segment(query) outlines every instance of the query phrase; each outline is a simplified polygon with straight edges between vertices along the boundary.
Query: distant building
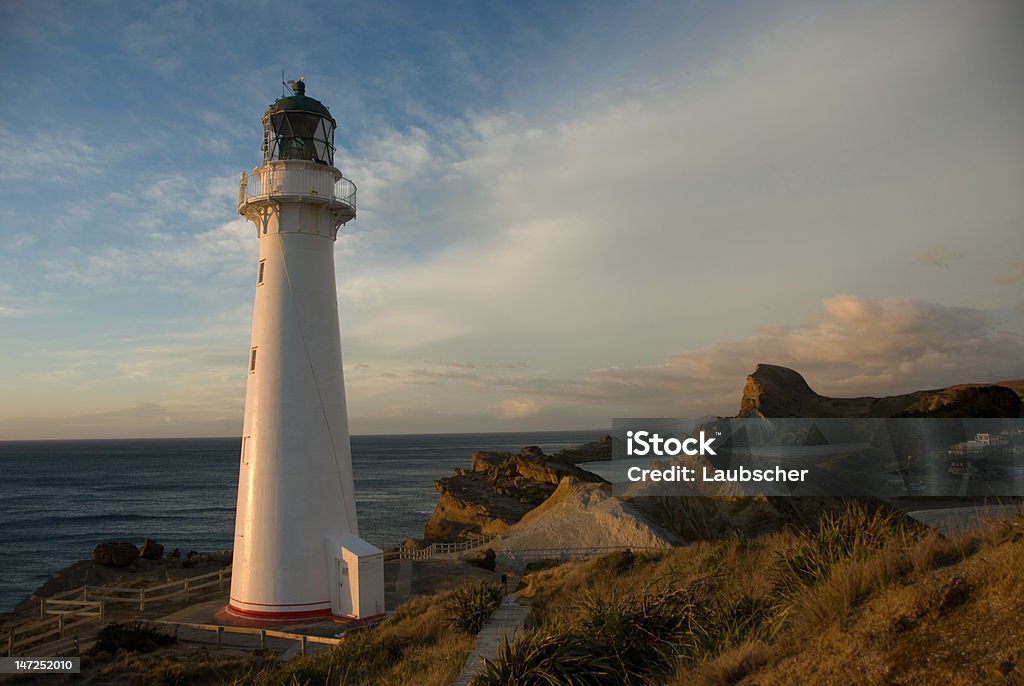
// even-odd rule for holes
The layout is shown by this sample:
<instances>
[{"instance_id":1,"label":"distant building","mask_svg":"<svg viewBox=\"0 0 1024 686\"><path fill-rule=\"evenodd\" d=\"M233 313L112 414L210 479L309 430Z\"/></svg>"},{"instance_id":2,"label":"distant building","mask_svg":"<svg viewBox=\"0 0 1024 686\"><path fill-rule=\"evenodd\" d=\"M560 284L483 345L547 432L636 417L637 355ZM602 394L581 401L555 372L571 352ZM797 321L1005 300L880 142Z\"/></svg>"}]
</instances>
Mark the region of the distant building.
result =
<instances>
[{"instance_id":1,"label":"distant building","mask_svg":"<svg viewBox=\"0 0 1024 686\"><path fill-rule=\"evenodd\" d=\"M976 454L982 452L985 446L981 442L974 440L954 444L949 450L949 454L959 455Z\"/></svg>"}]
</instances>

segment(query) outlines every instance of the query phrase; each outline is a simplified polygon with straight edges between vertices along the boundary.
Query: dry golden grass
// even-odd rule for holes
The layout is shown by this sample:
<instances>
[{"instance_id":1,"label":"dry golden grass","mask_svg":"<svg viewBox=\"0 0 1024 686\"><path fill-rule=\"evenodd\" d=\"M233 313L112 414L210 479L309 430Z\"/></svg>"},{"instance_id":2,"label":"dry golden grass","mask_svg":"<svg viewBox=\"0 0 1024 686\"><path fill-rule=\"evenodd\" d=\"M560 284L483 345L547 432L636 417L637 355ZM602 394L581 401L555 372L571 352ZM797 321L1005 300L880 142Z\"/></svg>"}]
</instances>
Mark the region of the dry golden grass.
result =
<instances>
[{"instance_id":1,"label":"dry golden grass","mask_svg":"<svg viewBox=\"0 0 1024 686\"><path fill-rule=\"evenodd\" d=\"M911 537L895 536L869 554L838 561L824 580L792 595L788 606L783 604L778 633L766 643L752 642L726 651L717 657L679 670L674 684L721 684L746 683L764 686L799 683L820 684L899 684L906 686L1024 683L1024 516L1017 514L947 538L933 532Z\"/></svg>"},{"instance_id":2,"label":"dry golden grass","mask_svg":"<svg viewBox=\"0 0 1024 686\"><path fill-rule=\"evenodd\" d=\"M445 686L457 677L473 645L474 635L457 629L459 623L452 618L453 607L451 601L458 589L429 596L416 597L400 606L393 616L373 627L347 635L346 640L336 648L311 656L293 659L280 668L266 672L254 680L244 680L235 683L263 686L356 686L362 684L421 684L425 686Z\"/></svg>"},{"instance_id":3,"label":"dry golden grass","mask_svg":"<svg viewBox=\"0 0 1024 686\"><path fill-rule=\"evenodd\" d=\"M842 516L825 516L818 530L779 532L752 538L733 536L714 543L700 543L654 555L616 555L593 561L568 563L527 576L522 594L534 608L529 623L539 630L576 636L587 615L588 598L602 598L612 605L647 592L686 591L697 608L692 624L668 637L676 645L674 675L666 680L652 672L630 675L628 665L606 683L732 684L848 684L1019 683L1024 673L1024 648L1024 512L948 537L915 526L897 516L852 505ZM604 645L601 655L615 651Z\"/></svg>"},{"instance_id":4,"label":"dry golden grass","mask_svg":"<svg viewBox=\"0 0 1024 686\"><path fill-rule=\"evenodd\" d=\"M540 683L542 670L558 670L560 683L705 685L896 684L902 686L1024 684L1024 510L949 537L908 525L898 518L852 505L842 517L824 516L818 529L781 531L754 537L734 536L657 553L617 553L595 560L565 563L529 574L520 595L531 605L530 632L504 652L507 663L496 667L488 684L500 682L502 674L516 674L516 686ZM111 683L303 685L369 684L443 686L458 676L474 637L452 625L453 591L411 599L384 623L351 635L340 648L272 667L261 657L230 660L173 658L166 656L121 656L103 668Z\"/></svg>"}]
</instances>

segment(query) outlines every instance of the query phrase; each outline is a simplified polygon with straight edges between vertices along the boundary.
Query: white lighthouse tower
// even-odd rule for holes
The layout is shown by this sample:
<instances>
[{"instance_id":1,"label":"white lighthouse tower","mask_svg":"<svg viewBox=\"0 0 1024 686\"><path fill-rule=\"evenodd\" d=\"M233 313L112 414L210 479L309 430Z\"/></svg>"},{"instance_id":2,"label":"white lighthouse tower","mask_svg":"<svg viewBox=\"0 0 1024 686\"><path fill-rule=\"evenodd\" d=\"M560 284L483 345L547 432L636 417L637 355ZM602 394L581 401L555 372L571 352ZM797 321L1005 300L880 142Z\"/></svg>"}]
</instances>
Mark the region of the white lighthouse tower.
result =
<instances>
[{"instance_id":1,"label":"white lighthouse tower","mask_svg":"<svg viewBox=\"0 0 1024 686\"><path fill-rule=\"evenodd\" d=\"M263 115L263 165L241 176L238 211L257 226L259 258L246 391L229 613L248 618L289 621L326 617L367 618L384 614L383 552L359 538L342 365L333 249L338 229L356 216L356 186L333 165L335 121L323 103L306 96L302 79L292 83L293 94L276 100Z\"/></svg>"}]
</instances>

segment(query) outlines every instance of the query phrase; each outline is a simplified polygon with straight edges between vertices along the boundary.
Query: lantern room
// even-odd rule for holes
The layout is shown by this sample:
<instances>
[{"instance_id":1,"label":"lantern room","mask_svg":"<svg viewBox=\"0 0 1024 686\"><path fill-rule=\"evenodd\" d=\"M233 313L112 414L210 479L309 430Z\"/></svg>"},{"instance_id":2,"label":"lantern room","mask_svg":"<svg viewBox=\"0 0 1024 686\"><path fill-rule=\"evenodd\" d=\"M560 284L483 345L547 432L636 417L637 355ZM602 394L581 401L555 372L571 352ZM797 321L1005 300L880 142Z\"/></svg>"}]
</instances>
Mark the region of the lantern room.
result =
<instances>
[{"instance_id":1,"label":"lantern room","mask_svg":"<svg viewBox=\"0 0 1024 686\"><path fill-rule=\"evenodd\" d=\"M306 96L304 82L301 78L289 83L294 95L280 98L270 106L263 117L264 133L264 164L274 160L303 160L312 161L333 167L335 121L327 108L317 100Z\"/></svg>"}]
</instances>

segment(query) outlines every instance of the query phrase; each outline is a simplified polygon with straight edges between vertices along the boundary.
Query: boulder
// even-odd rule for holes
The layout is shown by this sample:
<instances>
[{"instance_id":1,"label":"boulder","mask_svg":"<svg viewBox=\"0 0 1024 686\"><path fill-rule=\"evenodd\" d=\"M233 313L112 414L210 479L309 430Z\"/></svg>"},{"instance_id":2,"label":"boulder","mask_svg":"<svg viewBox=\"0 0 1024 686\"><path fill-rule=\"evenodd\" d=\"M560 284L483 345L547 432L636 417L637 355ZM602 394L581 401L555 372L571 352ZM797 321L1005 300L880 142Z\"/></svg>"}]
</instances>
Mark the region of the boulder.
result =
<instances>
[{"instance_id":1,"label":"boulder","mask_svg":"<svg viewBox=\"0 0 1024 686\"><path fill-rule=\"evenodd\" d=\"M140 550L140 555L143 559L152 560L160 560L163 556L164 546L148 538L146 538Z\"/></svg>"},{"instance_id":2,"label":"boulder","mask_svg":"<svg viewBox=\"0 0 1024 686\"><path fill-rule=\"evenodd\" d=\"M131 542L106 542L98 544L95 548L93 554L93 561L98 564L105 566L116 567L127 567L134 563L139 557L139 549Z\"/></svg>"}]
</instances>

